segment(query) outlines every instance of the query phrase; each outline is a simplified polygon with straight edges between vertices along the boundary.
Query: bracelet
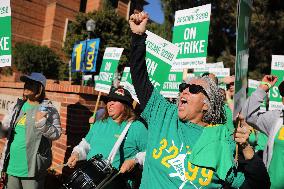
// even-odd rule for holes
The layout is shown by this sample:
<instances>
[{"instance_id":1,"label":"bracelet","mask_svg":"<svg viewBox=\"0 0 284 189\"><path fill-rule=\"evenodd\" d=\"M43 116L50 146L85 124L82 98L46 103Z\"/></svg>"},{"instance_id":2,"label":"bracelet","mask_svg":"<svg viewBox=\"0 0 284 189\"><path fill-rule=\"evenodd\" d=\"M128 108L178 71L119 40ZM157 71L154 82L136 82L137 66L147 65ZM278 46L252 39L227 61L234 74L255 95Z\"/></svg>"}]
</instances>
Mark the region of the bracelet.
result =
<instances>
[{"instance_id":1,"label":"bracelet","mask_svg":"<svg viewBox=\"0 0 284 189\"><path fill-rule=\"evenodd\" d=\"M273 86L269 83L264 81L260 81L262 82L259 84L266 85L267 85L269 89Z\"/></svg>"}]
</instances>

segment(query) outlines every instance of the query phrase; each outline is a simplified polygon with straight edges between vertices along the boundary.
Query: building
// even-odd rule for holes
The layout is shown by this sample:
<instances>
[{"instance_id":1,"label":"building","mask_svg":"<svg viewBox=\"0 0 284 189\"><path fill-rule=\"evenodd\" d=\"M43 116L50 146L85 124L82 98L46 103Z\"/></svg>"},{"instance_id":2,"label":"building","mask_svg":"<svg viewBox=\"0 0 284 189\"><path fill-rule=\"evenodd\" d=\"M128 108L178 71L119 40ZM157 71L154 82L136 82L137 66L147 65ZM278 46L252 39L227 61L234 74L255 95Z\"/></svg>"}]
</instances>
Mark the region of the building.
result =
<instances>
[{"instance_id":1,"label":"building","mask_svg":"<svg viewBox=\"0 0 284 189\"><path fill-rule=\"evenodd\" d=\"M12 20L12 44L25 41L40 45L45 45L49 47L59 54L63 55L61 48L62 49L68 27L68 23L73 20L78 12L89 12L102 9L103 0L11 0ZM143 6L146 2L139 0L134 1L126 0L109 0L116 9L118 14L128 19L130 12L136 7Z\"/></svg>"}]
</instances>

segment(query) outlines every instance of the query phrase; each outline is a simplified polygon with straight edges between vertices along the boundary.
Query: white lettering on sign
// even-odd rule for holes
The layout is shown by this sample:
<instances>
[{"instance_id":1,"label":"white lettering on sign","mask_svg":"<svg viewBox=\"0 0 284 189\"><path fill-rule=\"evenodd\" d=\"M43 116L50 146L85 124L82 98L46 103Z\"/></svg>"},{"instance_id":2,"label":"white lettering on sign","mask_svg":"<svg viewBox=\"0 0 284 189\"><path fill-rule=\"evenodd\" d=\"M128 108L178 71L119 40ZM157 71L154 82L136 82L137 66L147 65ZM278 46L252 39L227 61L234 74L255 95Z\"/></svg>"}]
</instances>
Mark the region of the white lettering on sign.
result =
<instances>
[{"instance_id":1,"label":"white lettering on sign","mask_svg":"<svg viewBox=\"0 0 284 189\"><path fill-rule=\"evenodd\" d=\"M176 81L176 74L169 74L169 81Z\"/></svg>"},{"instance_id":2,"label":"white lettering on sign","mask_svg":"<svg viewBox=\"0 0 284 189\"><path fill-rule=\"evenodd\" d=\"M111 67L112 63L110 62L106 62L105 69L105 71L109 71Z\"/></svg>"},{"instance_id":3,"label":"white lettering on sign","mask_svg":"<svg viewBox=\"0 0 284 189\"><path fill-rule=\"evenodd\" d=\"M204 53L204 46L205 40L201 40L199 41L195 41L185 42L175 43L179 48L179 54L183 54L200 53Z\"/></svg>"},{"instance_id":4,"label":"white lettering on sign","mask_svg":"<svg viewBox=\"0 0 284 189\"><path fill-rule=\"evenodd\" d=\"M163 87L163 89L171 89L169 90L174 89L176 90L180 88L179 87L180 82L164 82Z\"/></svg>"},{"instance_id":5,"label":"white lettering on sign","mask_svg":"<svg viewBox=\"0 0 284 189\"><path fill-rule=\"evenodd\" d=\"M277 86L273 86L272 89L272 93L271 94L274 98L278 98L279 94L279 90Z\"/></svg>"},{"instance_id":6,"label":"white lettering on sign","mask_svg":"<svg viewBox=\"0 0 284 189\"><path fill-rule=\"evenodd\" d=\"M192 28L186 28L184 32L184 40L195 39L196 37L196 27Z\"/></svg>"},{"instance_id":7,"label":"white lettering on sign","mask_svg":"<svg viewBox=\"0 0 284 189\"><path fill-rule=\"evenodd\" d=\"M152 76L153 76L155 72L158 65L158 64L151 60L152 59L147 58L146 62L147 68L148 73Z\"/></svg>"},{"instance_id":8,"label":"white lettering on sign","mask_svg":"<svg viewBox=\"0 0 284 189\"><path fill-rule=\"evenodd\" d=\"M153 78L149 78L149 79L154 87L156 88L160 86L160 83L159 83L155 80Z\"/></svg>"},{"instance_id":9,"label":"white lettering on sign","mask_svg":"<svg viewBox=\"0 0 284 189\"><path fill-rule=\"evenodd\" d=\"M104 72L100 72L99 77L100 75L100 80L103 81L112 82L113 74L113 73Z\"/></svg>"},{"instance_id":10,"label":"white lettering on sign","mask_svg":"<svg viewBox=\"0 0 284 189\"><path fill-rule=\"evenodd\" d=\"M8 43L9 37L1 37L0 40L0 49L3 50L9 50L8 45Z\"/></svg>"}]
</instances>

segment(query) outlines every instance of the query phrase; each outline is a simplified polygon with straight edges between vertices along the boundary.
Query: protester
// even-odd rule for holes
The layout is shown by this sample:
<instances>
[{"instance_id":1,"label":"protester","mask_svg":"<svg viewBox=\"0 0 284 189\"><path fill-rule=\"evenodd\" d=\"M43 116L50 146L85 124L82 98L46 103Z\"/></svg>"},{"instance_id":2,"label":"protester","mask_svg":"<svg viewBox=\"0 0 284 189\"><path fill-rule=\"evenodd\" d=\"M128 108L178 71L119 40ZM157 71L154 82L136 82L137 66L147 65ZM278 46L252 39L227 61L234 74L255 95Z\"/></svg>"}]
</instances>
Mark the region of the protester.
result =
<instances>
[{"instance_id":1,"label":"protester","mask_svg":"<svg viewBox=\"0 0 284 189\"><path fill-rule=\"evenodd\" d=\"M244 108L242 112L246 116L247 122L251 123L255 127L266 134L268 137L268 142L263 154L263 160L268 170L269 175L271 180L271 189L277 189L284 188L284 176L283 171L284 167L284 163L283 159L284 155L284 119L283 110L276 110L264 112L260 111L260 106L268 92L271 87L274 86L278 79L276 76L269 75L265 75L263 78L261 83L257 89L248 99ZM282 97L282 102L284 105L284 81L282 81L278 88L279 92Z\"/></svg>"},{"instance_id":2,"label":"protester","mask_svg":"<svg viewBox=\"0 0 284 189\"><path fill-rule=\"evenodd\" d=\"M133 33L132 40L132 47L130 61L130 68L133 84L142 109L143 109L142 116L148 123L148 127L149 137L143 174L140 188L196 188L205 187L210 188L233 187L237 188L244 184L253 188L268 188L269 180L266 170L261 160L254 156L252 148L246 142L248 135L246 127L238 128L235 139L240 145L245 158L244 163L239 161L239 167L242 167L246 179L244 183L244 176L240 173L235 173L236 169L233 160L233 145L226 128L217 124L222 124L226 121L223 108L223 99L216 84L209 77L194 78L180 85L180 90L179 103L178 107L166 101L153 86L148 77L145 59L146 49L145 42L146 36L145 32L148 19L148 14L142 13L131 15L129 23Z\"/></svg>"},{"instance_id":3,"label":"protester","mask_svg":"<svg viewBox=\"0 0 284 189\"><path fill-rule=\"evenodd\" d=\"M144 152L146 148L147 138L147 129L140 121L136 120L136 116L132 107L133 100L129 91L120 87L117 88L113 87L107 97L106 105L105 109L105 113L102 119L95 122L86 136L73 150L71 156L68 160L67 165L72 168L75 166L78 160L89 160L94 156L98 154L102 154L105 160L107 159L118 137L124 129L129 121L133 121L126 135L124 140L115 156L113 161L112 166L120 170L121 174L132 170L135 164L140 162L134 157L140 152ZM129 160L123 165L122 167L122 163L126 160Z\"/></svg>"},{"instance_id":4,"label":"protester","mask_svg":"<svg viewBox=\"0 0 284 189\"><path fill-rule=\"evenodd\" d=\"M44 188L44 182L47 168L52 164L52 155L51 151L52 141L57 139L61 136L60 118L58 112L49 100L45 100L45 94L46 78L40 73L33 72L28 76L21 76L21 81L25 82L24 86L23 97L22 99L18 99L9 112L3 119L1 131L6 133L7 140L4 163L2 173L8 173L7 189L40 189Z\"/></svg>"}]
</instances>

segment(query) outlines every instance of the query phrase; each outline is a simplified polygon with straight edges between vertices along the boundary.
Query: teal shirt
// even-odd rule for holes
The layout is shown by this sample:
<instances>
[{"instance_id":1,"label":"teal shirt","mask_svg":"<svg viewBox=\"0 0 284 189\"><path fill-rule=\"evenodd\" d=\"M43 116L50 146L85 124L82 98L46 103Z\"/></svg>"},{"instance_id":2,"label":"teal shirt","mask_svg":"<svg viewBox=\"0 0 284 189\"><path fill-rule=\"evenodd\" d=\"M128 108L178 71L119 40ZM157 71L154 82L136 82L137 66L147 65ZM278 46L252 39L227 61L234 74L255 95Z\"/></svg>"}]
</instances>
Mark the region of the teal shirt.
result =
<instances>
[{"instance_id":1,"label":"teal shirt","mask_svg":"<svg viewBox=\"0 0 284 189\"><path fill-rule=\"evenodd\" d=\"M14 138L13 142L11 143L10 152L10 157L7 172L10 175L20 177L27 177L28 175L28 165L26 151L26 112L34 107L34 105L32 105L27 102L25 102L21 110L22 114L22 116L19 120L15 127L15 131Z\"/></svg>"},{"instance_id":2,"label":"teal shirt","mask_svg":"<svg viewBox=\"0 0 284 189\"><path fill-rule=\"evenodd\" d=\"M176 106L168 102L154 89L153 93L144 110L142 116L148 123L148 144L141 185L140 188L144 189L169 188L169 189L176 188L221 188L220 178L227 181L232 185L238 187L241 185L244 179L243 175L238 175L237 179L230 175L228 177L227 173L233 166L233 157L232 146L234 143L229 138L228 130L225 126L204 127L188 122L183 122L179 120Z\"/></svg>"},{"instance_id":3,"label":"teal shirt","mask_svg":"<svg viewBox=\"0 0 284 189\"><path fill-rule=\"evenodd\" d=\"M271 189L283 189L284 187L284 176L283 172L284 168L284 125L283 125L278 132L274 140L273 154L270 165L268 171L270 177L271 185Z\"/></svg>"},{"instance_id":4,"label":"teal shirt","mask_svg":"<svg viewBox=\"0 0 284 189\"><path fill-rule=\"evenodd\" d=\"M104 120L100 120L94 123L90 130L85 138L88 143L90 144L91 148L87 155L87 160L98 154L102 154L105 160L107 159L115 143L125 127L128 122L124 122L120 125L114 121L110 118ZM146 150L147 142L147 130L143 124L138 121L134 121L131 125L125 138L120 147L123 150L118 150L116 155L112 164L114 167L118 169L126 159L133 158L139 152Z\"/></svg>"},{"instance_id":5,"label":"teal shirt","mask_svg":"<svg viewBox=\"0 0 284 189\"><path fill-rule=\"evenodd\" d=\"M249 142L251 146L253 146L256 152L260 150L264 150L267 144L268 138L265 134L255 129L254 128L249 137Z\"/></svg>"}]
</instances>

